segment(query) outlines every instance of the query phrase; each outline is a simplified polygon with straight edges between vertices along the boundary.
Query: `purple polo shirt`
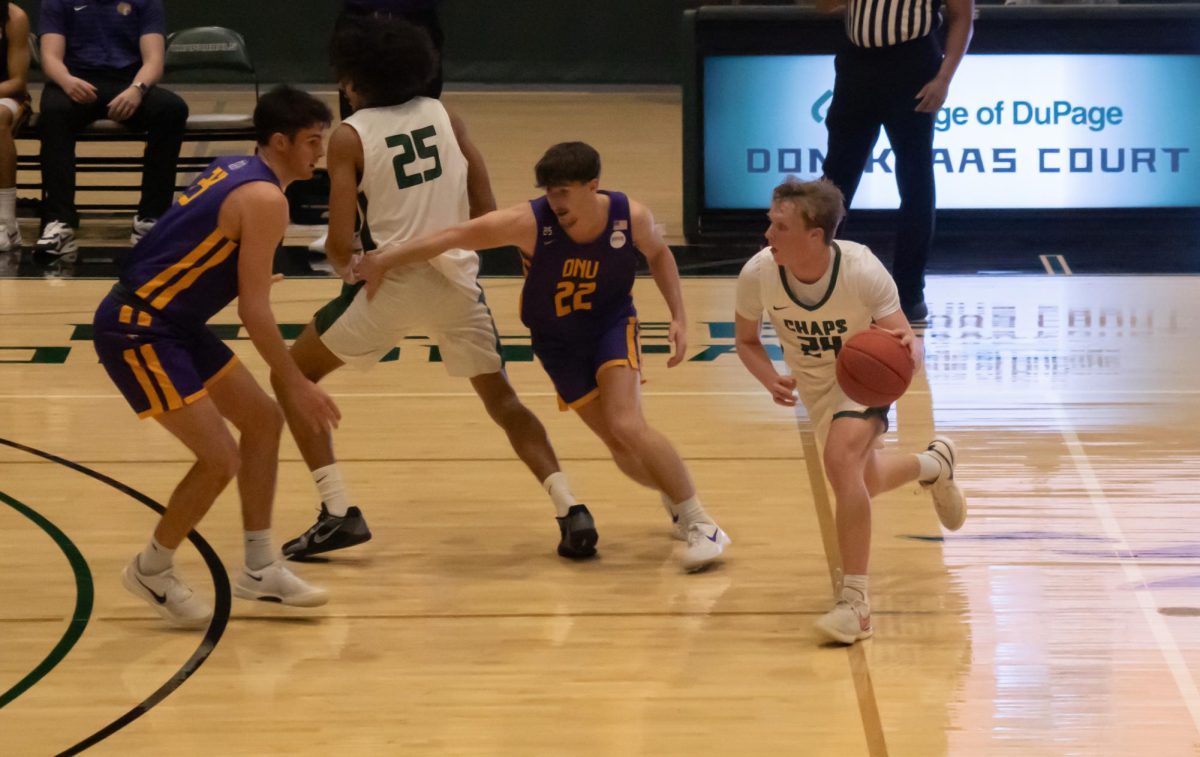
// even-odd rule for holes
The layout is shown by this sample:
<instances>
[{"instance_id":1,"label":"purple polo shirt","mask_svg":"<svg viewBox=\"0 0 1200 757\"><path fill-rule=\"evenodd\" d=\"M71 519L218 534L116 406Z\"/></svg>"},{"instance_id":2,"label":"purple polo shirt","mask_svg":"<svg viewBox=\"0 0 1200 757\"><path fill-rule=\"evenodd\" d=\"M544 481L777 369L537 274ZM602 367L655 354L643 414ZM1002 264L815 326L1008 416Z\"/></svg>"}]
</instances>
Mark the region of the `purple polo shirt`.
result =
<instances>
[{"instance_id":1,"label":"purple polo shirt","mask_svg":"<svg viewBox=\"0 0 1200 757\"><path fill-rule=\"evenodd\" d=\"M65 64L70 72L122 70L141 66L140 38L147 34L165 34L165 19L162 0L42 0L38 30L40 34L53 33L63 35L66 39Z\"/></svg>"}]
</instances>

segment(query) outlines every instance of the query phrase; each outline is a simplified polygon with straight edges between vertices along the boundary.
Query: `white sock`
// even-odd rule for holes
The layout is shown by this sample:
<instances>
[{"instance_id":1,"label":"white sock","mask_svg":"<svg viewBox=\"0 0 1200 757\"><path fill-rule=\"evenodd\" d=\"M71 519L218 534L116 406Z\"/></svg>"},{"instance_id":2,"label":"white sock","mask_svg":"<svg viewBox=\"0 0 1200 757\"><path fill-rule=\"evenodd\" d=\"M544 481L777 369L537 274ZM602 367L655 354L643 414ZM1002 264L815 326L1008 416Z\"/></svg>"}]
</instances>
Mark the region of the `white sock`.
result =
<instances>
[{"instance_id":1,"label":"white sock","mask_svg":"<svg viewBox=\"0 0 1200 757\"><path fill-rule=\"evenodd\" d=\"M17 223L16 216L16 190L14 186L9 188L0 188L0 222L12 227L15 227Z\"/></svg>"},{"instance_id":2,"label":"white sock","mask_svg":"<svg viewBox=\"0 0 1200 757\"><path fill-rule=\"evenodd\" d=\"M252 570L261 570L275 561L276 554L272 547L271 528L244 532L245 558L246 567Z\"/></svg>"},{"instance_id":3,"label":"white sock","mask_svg":"<svg viewBox=\"0 0 1200 757\"><path fill-rule=\"evenodd\" d=\"M674 520L677 515L676 508L674 502L669 496L662 492L660 492L660 496L661 502L664 508Z\"/></svg>"},{"instance_id":4,"label":"white sock","mask_svg":"<svg viewBox=\"0 0 1200 757\"><path fill-rule=\"evenodd\" d=\"M869 607L868 592L868 575L844 575L841 598L853 604L860 604Z\"/></svg>"},{"instance_id":5,"label":"white sock","mask_svg":"<svg viewBox=\"0 0 1200 757\"><path fill-rule=\"evenodd\" d=\"M915 454L920 466L918 477L918 481L923 484L930 484L936 481L940 477L942 470L942 461L938 456L927 451Z\"/></svg>"},{"instance_id":6,"label":"white sock","mask_svg":"<svg viewBox=\"0 0 1200 757\"><path fill-rule=\"evenodd\" d=\"M705 512L697 495L691 497L670 507L672 512L679 515L685 529L697 523L716 525L712 518Z\"/></svg>"},{"instance_id":7,"label":"white sock","mask_svg":"<svg viewBox=\"0 0 1200 757\"><path fill-rule=\"evenodd\" d=\"M559 471L552 474L543 482L543 486L549 495L555 507L557 517L565 517L568 513L569 509L578 504L569 487L567 478L563 472Z\"/></svg>"},{"instance_id":8,"label":"white sock","mask_svg":"<svg viewBox=\"0 0 1200 757\"><path fill-rule=\"evenodd\" d=\"M168 549L159 543L153 537L138 557L137 564L138 570L144 575L156 575L172 567L175 549Z\"/></svg>"},{"instance_id":9,"label":"white sock","mask_svg":"<svg viewBox=\"0 0 1200 757\"><path fill-rule=\"evenodd\" d=\"M350 504L337 464L334 463L312 471L312 475L320 497L328 513L335 516L345 516Z\"/></svg>"}]
</instances>

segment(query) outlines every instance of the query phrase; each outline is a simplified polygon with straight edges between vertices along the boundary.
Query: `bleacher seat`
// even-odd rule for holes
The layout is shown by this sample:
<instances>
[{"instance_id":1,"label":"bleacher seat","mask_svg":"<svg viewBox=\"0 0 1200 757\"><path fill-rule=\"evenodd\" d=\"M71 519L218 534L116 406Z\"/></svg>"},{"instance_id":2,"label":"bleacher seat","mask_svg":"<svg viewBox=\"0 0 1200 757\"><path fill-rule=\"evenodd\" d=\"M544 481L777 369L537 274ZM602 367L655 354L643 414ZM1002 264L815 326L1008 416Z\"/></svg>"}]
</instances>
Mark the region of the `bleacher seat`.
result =
<instances>
[{"instance_id":1,"label":"bleacher seat","mask_svg":"<svg viewBox=\"0 0 1200 757\"><path fill-rule=\"evenodd\" d=\"M259 94L257 74L242 35L230 28L206 26L180 30L167 37L164 61L164 85L204 83L252 85L256 102ZM185 126L184 142L221 142L254 141L252 113L190 113ZM142 173L142 157L140 150L126 154L76 157L77 173L103 173L107 174ZM146 132L128 129L123 124L107 119L100 119L79 133L78 142L145 142ZM81 214L88 215L131 212L137 207L135 199L129 202L77 202ZM177 185L177 189L185 189L192 174L204 168L211 160L211 156L193 156L181 155L176 168L190 178ZM77 192L138 192L138 182L130 183L79 183ZM18 167L20 171L40 171L40 158L37 151L19 150ZM39 115L34 112L16 133L16 139L37 140ZM40 71L40 53L37 38L31 34L31 67ZM40 189L40 182L18 182L20 189Z\"/></svg>"}]
</instances>

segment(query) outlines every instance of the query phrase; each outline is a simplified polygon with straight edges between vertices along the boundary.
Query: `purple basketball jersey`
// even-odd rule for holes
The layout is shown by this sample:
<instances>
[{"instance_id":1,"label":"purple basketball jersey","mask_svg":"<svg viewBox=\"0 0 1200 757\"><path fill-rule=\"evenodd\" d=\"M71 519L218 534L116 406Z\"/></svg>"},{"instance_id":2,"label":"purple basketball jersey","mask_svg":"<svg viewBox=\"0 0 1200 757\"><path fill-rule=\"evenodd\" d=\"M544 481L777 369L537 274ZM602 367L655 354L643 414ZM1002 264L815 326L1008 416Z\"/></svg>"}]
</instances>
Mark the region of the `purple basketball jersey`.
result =
<instances>
[{"instance_id":1,"label":"purple basketball jersey","mask_svg":"<svg viewBox=\"0 0 1200 757\"><path fill-rule=\"evenodd\" d=\"M134 248L120 278L121 284L156 311L178 324L202 324L231 302L238 294L237 264L239 243L224 237L218 227L219 212L224 199L235 189L248 182L261 181L280 184L272 170L257 156L234 156L215 159Z\"/></svg>"},{"instance_id":2,"label":"purple basketball jersey","mask_svg":"<svg viewBox=\"0 0 1200 757\"><path fill-rule=\"evenodd\" d=\"M521 301L521 319L536 339L595 339L616 324L636 315L631 294L637 268L639 252L633 242L628 198L621 192L604 192L610 199L608 224L596 239L587 243L576 243L563 229L545 197L530 201L538 226L538 241L532 258L523 258L526 274Z\"/></svg>"}]
</instances>

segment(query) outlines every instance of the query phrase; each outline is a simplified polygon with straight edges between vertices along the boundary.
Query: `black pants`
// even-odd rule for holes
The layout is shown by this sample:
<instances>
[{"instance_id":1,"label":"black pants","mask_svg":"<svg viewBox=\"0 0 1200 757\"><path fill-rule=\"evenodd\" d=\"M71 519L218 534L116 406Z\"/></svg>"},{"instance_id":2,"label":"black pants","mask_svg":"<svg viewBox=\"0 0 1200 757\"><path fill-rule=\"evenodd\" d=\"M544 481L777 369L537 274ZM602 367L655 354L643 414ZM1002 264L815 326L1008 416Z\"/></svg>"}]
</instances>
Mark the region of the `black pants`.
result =
<instances>
[{"instance_id":1,"label":"black pants","mask_svg":"<svg viewBox=\"0 0 1200 757\"><path fill-rule=\"evenodd\" d=\"M892 271L904 310L924 301L924 273L934 230L935 188L932 155L934 114L914 112L916 93L937 74L943 56L933 34L922 38L891 47L874 49L849 46L837 55L835 87L827 119L829 138L823 173L843 192L848 209L879 135L881 126L886 132L894 154L896 180L900 198L899 219Z\"/></svg>"},{"instance_id":2,"label":"black pants","mask_svg":"<svg viewBox=\"0 0 1200 757\"><path fill-rule=\"evenodd\" d=\"M423 29L429 34L437 56L434 76L423 95L435 99L439 99L443 88L442 58L444 43L444 34L436 10L416 11L399 14L374 13L369 15L376 17L393 18L401 18ZM345 95L339 91L339 115L343 120L353 112ZM353 15L361 15L348 10L343 10L342 15L335 24L335 31L342 18Z\"/></svg>"},{"instance_id":3,"label":"black pants","mask_svg":"<svg viewBox=\"0 0 1200 757\"><path fill-rule=\"evenodd\" d=\"M44 194L42 222L59 221L78 227L79 217L75 205L76 176L75 153L77 134L93 121L107 118L107 104L132 83L135 72L112 71L103 73L81 72L75 74L94 85L98 89L96 101L86 104L75 103L56 83L47 81L41 99L39 122L42 175ZM173 199L178 159L189 107L178 95L155 86L145 96L140 106L125 123L131 130L147 132L140 200L137 213L143 218L158 219L170 206Z\"/></svg>"}]
</instances>

